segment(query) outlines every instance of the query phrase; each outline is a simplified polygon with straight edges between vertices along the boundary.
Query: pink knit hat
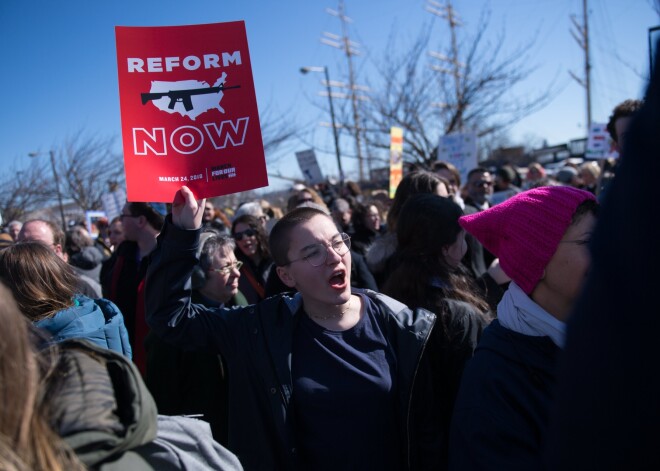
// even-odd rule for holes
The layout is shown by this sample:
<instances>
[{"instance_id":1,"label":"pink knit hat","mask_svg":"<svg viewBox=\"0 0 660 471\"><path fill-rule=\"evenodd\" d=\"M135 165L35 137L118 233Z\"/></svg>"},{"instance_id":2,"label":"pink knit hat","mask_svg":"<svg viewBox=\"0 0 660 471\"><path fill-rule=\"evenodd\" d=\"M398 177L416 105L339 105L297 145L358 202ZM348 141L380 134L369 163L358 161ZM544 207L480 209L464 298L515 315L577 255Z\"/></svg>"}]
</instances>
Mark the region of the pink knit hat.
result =
<instances>
[{"instance_id":1,"label":"pink knit hat","mask_svg":"<svg viewBox=\"0 0 660 471\"><path fill-rule=\"evenodd\" d=\"M543 271L554 254L570 223L575 210L584 200L595 200L594 195L589 192L566 186L546 186L522 192L486 210L461 217L458 222L463 228L481 242L485 248L498 257L503 270L525 293L530 294L543 275Z\"/></svg>"}]
</instances>

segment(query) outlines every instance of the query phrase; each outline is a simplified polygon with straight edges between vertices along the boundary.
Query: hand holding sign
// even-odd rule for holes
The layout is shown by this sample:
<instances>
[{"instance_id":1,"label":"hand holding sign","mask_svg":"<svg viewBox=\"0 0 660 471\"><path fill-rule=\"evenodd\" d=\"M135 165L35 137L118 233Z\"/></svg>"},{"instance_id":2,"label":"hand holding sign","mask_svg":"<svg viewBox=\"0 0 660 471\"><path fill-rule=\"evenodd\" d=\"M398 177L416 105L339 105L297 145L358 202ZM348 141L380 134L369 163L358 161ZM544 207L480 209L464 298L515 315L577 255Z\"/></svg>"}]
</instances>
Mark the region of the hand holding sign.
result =
<instances>
[{"instance_id":1,"label":"hand holding sign","mask_svg":"<svg viewBox=\"0 0 660 471\"><path fill-rule=\"evenodd\" d=\"M186 186L182 186L176 193L172 205L172 222L177 226L183 229L196 229L201 228L203 212L205 204L205 199L200 200L196 200L194 195L190 189Z\"/></svg>"}]
</instances>

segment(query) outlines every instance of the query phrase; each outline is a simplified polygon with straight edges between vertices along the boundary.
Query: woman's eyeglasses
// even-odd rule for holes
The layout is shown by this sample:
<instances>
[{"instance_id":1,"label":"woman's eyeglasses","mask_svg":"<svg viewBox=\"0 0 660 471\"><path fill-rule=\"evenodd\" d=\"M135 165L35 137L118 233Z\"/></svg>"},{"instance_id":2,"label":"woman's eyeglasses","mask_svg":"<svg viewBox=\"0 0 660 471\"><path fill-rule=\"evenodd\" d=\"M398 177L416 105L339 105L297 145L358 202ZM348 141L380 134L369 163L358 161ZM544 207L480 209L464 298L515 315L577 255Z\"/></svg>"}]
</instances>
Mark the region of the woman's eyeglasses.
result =
<instances>
[{"instance_id":1,"label":"woman's eyeglasses","mask_svg":"<svg viewBox=\"0 0 660 471\"><path fill-rule=\"evenodd\" d=\"M234 233L233 238L238 241L242 240L244 236L251 237L256 236L257 232L253 229L252 230L251 228L244 231Z\"/></svg>"},{"instance_id":2,"label":"woman's eyeglasses","mask_svg":"<svg viewBox=\"0 0 660 471\"><path fill-rule=\"evenodd\" d=\"M240 270L243 265L243 261L237 261L231 264L230 264L218 269L211 269L210 271L216 272L222 274L222 275L226 275L230 274L233 269Z\"/></svg>"},{"instance_id":3,"label":"woman's eyeglasses","mask_svg":"<svg viewBox=\"0 0 660 471\"><path fill-rule=\"evenodd\" d=\"M298 261L304 260L314 267L320 266L326 263L328 254L328 248L331 247L339 256L343 256L349 251L351 246L350 237L345 233L341 233L339 238L333 241L329 244L321 243L311 244L303 249L303 257L289 262L284 265L285 266Z\"/></svg>"}]
</instances>

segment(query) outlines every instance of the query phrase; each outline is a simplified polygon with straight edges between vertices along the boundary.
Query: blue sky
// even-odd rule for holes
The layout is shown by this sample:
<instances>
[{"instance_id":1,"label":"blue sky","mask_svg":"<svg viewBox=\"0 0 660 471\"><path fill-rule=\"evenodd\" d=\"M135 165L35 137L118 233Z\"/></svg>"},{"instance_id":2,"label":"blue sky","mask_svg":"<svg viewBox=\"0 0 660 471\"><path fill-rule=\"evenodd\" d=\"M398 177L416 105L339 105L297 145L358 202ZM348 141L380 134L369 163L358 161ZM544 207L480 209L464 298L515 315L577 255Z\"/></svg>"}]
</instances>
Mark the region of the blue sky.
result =
<instances>
[{"instance_id":1,"label":"blue sky","mask_svg":"<svg viewBox=\"0 0 660 471\"><path fill-rule=\"evenodd\" d=\"M269 108L273 115L283 114L308 125L309 133L274 156L268 172L300 177L294 152L315 146L322 170L328 174L337 173L330 128L314 125L329 120L325 97L320 97L322 74L301 75L298 68L309 65L328 65L332 80L340 80L346 63L339 51L319 42L323 32L341 34L339 19L327 13L326 8L338 9L336 0L229 1L193 0L115 0L111 2L1 0L0 5L0 56L3 60L0 81L4 110L0 136L0 173L28 163L27 153L59 147L67 137L81 131L102 136L116 136L117 152L121 152L121 144L114 26L182 25L245 20L259 109ZM490 35L505 31L507 46L513 48L534 38L534 61L539 68L515 93L530 94L555 78L562 91L549 106L518 123L510 132L511 143L547 140L550 145L585 136L585 97L583 89L569 77L568 70L581 74L583 65L581 51L569 33L571 13L581 18L582 0L453 0L453 4L464 22L461 33L471 33L483 8L491 9ZM648 65L648 29L660 23L650 0L590 0L593 75L592 120L605 122L614 105L626 98L642 96ZM422 25L435 21L434 30L439 32L446 26L424 10L425 0L345 0L346 13L353 21L348 28L352 39L361 44L362 55L355 58L358 70L367 70L370 58L382 58L390 31L395 28L402 44L415 37ZM344 165L349 177L357 175L354 161L346 160ZM286 181L270 178L272 188L289 185ZM342 140L350 148L347 137Z\"/></svg>"}]
</instances>

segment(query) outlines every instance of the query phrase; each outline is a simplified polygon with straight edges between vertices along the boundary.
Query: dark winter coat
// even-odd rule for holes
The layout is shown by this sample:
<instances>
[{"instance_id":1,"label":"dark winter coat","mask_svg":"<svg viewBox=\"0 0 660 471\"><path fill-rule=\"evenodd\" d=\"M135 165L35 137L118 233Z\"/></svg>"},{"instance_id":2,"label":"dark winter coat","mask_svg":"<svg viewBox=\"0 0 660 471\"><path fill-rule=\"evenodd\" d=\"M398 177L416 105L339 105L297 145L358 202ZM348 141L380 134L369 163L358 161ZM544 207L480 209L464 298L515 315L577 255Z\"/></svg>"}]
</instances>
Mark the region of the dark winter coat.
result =
<instances>
[{"instance_id":1,"label":"dark winter coat","mask_svg":"<svg viewBox=\"0 0 660 471\"><path fill-rule=\"evenodd\" d=\"M199 238L199 231L178 229L168 217L152 257L146 284L147 318L151 327L158 335L184 348L217 351L226 359L229 372L229 392L231 412L229 419L229 448L236 453L247 470L292 470L297 468L296 438L290 413L292 395L291 360L293 331L300 317L301 297L278 295L246 308L214 310L190 303L189 278L197 260L195 256ZM397 356L398 416L404 435L402 449L409 469L422 469L421 460L433 460L432 455L438 451L437 431L420 421L430 418L423 409L434 401L422 395L428 391L428 365L421 361L436 315L423 310L412 311L397 301L371 291L364 291L374 301L390 327L387 334Z\"/></svg>"},{"instance_id":2,"label":"dark winter coat","mask_svg":"<svg viewBox=\"0 0 660 471\"><path fill-rule=\"evenodd\" d=\"M139 248L137 242L125 240L118 247L111 257L102 264L101 277L104 297L113 301L119 308L123 314L133 350L134 361L144 375L146 371L146 352L144 344L148 331L144 311L144 280L149 260L148 255L139 259Z\"/></svg>"},{"instance_id":3,"label":"dark winter coat","mask_svg":"<svg viewBox=\"0 0 660 471\"><path fill-rule=\"evenodd\" d=\"M147 336L145 344L147 352L147 371L145 381L156 402L160 413L170 415L194 415L209 423L215 440L224 445L228 443L227 423L228 411L227 368L220 354L201 351L183 350L161 339L152 330ZM210 307L219 305L201 295L198 291L193 291L192 302L203 304ZM224 307L231 307L237 305L248 305L245 299L240 292Z\"/></svg>"},{"instance_id":4,"label":"dark winter coat","mask_svg":"<svg viewBox=\"0 0 660 471\"><path fill-rule=\"evenodd\" d=\"M551 402L555 380L556 361L560 350L548 337L535 337L520 334L502 327L496 319L485 330L473 357L468 363L464 371L453 414L449 447L449 469L458 471L481 470L542 470L542 447L548 425Z\"/></svg>"}]
</instances>

